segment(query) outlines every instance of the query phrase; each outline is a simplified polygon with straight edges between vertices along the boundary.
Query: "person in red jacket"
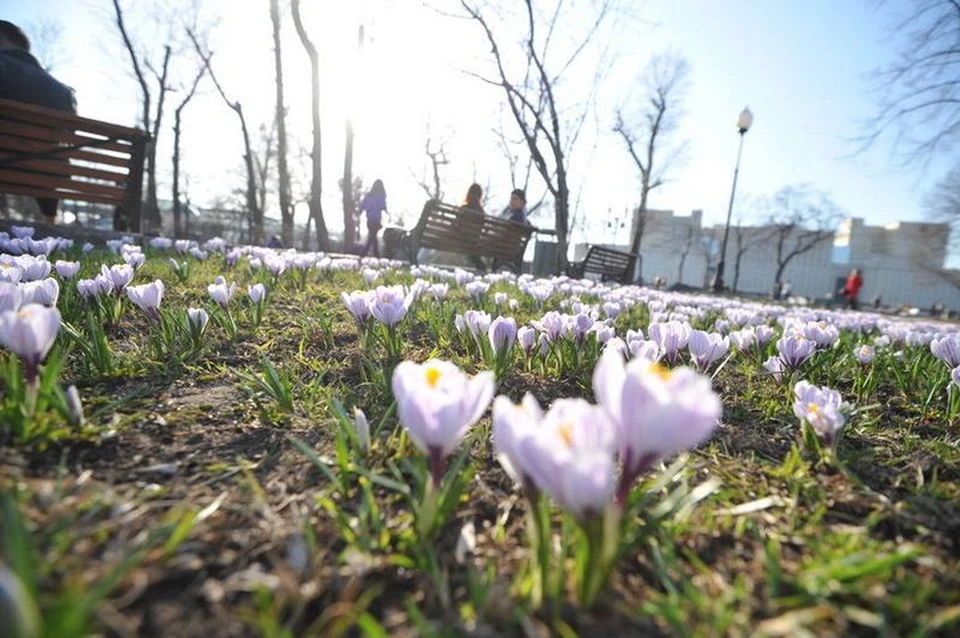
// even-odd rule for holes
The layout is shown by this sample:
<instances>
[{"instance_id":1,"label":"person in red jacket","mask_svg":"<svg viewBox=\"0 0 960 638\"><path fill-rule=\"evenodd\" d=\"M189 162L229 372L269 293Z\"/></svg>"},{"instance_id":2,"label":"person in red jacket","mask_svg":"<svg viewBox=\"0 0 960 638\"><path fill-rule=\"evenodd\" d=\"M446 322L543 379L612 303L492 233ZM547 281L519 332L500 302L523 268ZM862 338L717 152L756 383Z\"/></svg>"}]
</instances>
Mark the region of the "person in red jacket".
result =
<instances>
[{"instance_id":1,"label":"person in red jacket","mask_svg":"<svg viewBox=\"0 0 960 638\"><path fill-rule=\"evenodd\" d=\"M846 306L851 309L856 310L859 308L858 301L858 297L863 284L863 279L859 269L853 269L847 279L843 290L843 294L847 301Z\"/></svg>"}]
</instances>

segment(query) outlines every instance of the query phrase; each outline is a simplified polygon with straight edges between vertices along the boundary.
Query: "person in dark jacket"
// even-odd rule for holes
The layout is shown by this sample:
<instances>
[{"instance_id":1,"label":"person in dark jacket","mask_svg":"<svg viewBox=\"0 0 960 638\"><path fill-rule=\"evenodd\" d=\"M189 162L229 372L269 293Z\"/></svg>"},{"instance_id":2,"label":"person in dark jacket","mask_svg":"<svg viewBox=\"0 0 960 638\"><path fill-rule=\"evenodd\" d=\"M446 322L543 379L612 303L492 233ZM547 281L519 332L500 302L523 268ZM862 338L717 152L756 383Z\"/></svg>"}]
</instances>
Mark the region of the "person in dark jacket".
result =
<instances>
[{"instance_id":1,"label":"person in dark jacket","mask_svg":"<svg viewBox=\"0 0 960 638\"><path fill-rule=\"evenodd\" d=\"M512 190L509 205L501 212L501 217L516 222L525 224L529 223L527 217L525 191L519 188Z\"/></svg>"},{"instance_id":2,"label":"person in dark jacket","mask_svg":"<svg viewBox=\"0 0 960 638\"><path fill-rule=\"evenodd\" d=\"M73 90L52 77L31 54L29 40L20 28L8 21L0 20L0 98L26 103L73 113L77 112ZM38 205L47 222L54 224L59 201L52 198L37 198Z\"/></svg>"}]
</instances>

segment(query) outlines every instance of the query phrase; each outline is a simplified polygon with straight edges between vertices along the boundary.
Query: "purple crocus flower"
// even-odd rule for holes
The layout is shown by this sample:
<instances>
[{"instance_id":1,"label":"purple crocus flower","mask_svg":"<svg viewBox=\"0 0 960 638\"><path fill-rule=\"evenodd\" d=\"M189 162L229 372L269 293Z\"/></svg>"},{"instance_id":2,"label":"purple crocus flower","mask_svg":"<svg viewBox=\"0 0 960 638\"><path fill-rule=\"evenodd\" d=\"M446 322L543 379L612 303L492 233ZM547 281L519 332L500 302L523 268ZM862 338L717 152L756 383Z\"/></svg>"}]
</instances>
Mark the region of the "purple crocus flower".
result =
<instances>
[{"instance_id":1,"label":"purple crocus flower","mask_svg":"<svg viewBox=\"0 0 960 638\"><path fill-rule=\"evenodd\" d=\"M392 386L400 421L413 442L429 458L434 484L439 485L444 467L444 461L454 450L470 427L479 420L493 397L495 382L493 372L484 371L471 378L464 373L453 363L441 360L431 360L421 364L403 360L395 369L392 378Z\"/></svg>"},{"instance_id":2,"label":"purple crocus flower","mask_svg":"<svg viewBox=\"0 0 960 638\"><path fill-rule=\"evenodd\" d=\"M802 380L797 383L794 388L795 401L793 407L795 415L802 421L806 422L812 427L828 446L832 445L836 434L845 425L845 417L842 412L842 399L839 392L825 387L819 387Z\"/></svg>"},{"instance_id":3,"label":"purple crocus flower","mask_svg":"<svg viewBox=\"0 0 960 638\"><path fill-rule=\"evenodd\" d=\"M39 365L47 355L55 340L61 325L61 317L58 310L38 304L25 304L16 311L8 311L0 314L0 344L20 358L23 364L27 381L32 384L36 379Z\"/></svg>"},{"instance_id":4,"label":"purple crocus flower","mask_svg":"<svg viewBox=\"0 0 960 638\"><path fill-rule=\"evenodd\" d=\"M528 326L523 326L518 328L517 335L517 339L527 356L530 356L531 353L536 344L537 333L534 329Z\"/></svg>"},{"instance_id":5,"label":"purple crocus flower","mask_svg":"<svg viewBox=\"0 0 960 638\"><path fill-rule=\"evenodd\" d=\"M230 300L235 293L237 285L232 282L228 284L223 276L218 276L213 283L207 286L208 293L214 301L224 309L227 309Z\"/></svg>"},{"instance_id":6,"label":"purple crocus flower","mask_svg":"<svg viewBox=\"0 0 960 638\"><path fill-rule=\"evenodd\" d=\"M493 353L499 353L503 351L508 352L512 349L517 337L518 330L516 320L511 317L499 316L491 322L488 331L488 336Z\"/></svg>"},{"instance_id":7,"label":"purple crocus flower","mask_svg":"<svg viewBox=\"0 0 960 638\"><path fill-rule=\"evenodd\" d=\"M617 492L617 502L623 505L636 478L658 460L698 445L710 437L722 414L722 406L719 396L713 391L709 378L689 368L670 370L649 361L635 359L626 364L620 354L613 350L606 350L597 365L593 377L594 392L598 402L615 426L619 453L623 466L622 476Z\"/></svg>"},{"instance_id":8,"label":"purple crocus flower","mask_svg":"<svg viewBox=\"0 0 960 638\"><path fill-rule=\"evenodd\" d=\"M792 335L786 335L780 338L776 344L780 358L785 366L794 371L815 353L817 344L800 333Z\"/></svg>"},{"instance_id":9,"label":"purple crocus flower","mask_svg":"<svg viewBox=\"0 0 960 638\"><path fill-rule=\"evenodd\" d=\"M81 266L80 262L76 262L60 260L56 260L54 267L57 273L62 279L67 280L73 279L78 273Z\"/></svg>"},{"instance_id":10,"label":"purple crocus flower","mask_svg":"<svg viewBox=\"0 0 960 638\"><path fill-rule=\"evenodd\" d=\"M55 278L47 278L39 281L32 281L20 284L23 294L23 304L34 303L38 303L50 307L55 306L59 297L60 288L59 283Z\"/></svg>"},{"instance_id":11,"label":"purple crocus flower","mask_svg":"<svg viewBox=\"0 0 960 638\"><path fill-rule=\"evenodd\" d=\"M162 280L158 279L153 282L135 286L128 286L125 291L129 300L140 308L156 321L160 321L159 309L164 291L165 287Z\"/></svg>"},{"instance_id":12,"label":"purple crocus flower","mask_svg":"<svg viewBox=\"0 0 960 638\"><path fill-rule=\"evenodd\" d=\"M547 339L551 341L555 341L560 337L564 330L564 323L562 315L555 311L549 311L539 320L534 320L530 322L532 326L542 333L546 335Z\"/></svg>"},{"instance_id":13,"label":"purple crocus flower","mask_svg":"<svg viewBox=\"0 0 960 638\"><path fill-rule=\"evenodd\" d=\"M341 292L340 299L347 309L357 322L361 324L370 318L370 304L372 296L370 292L357 290L350 292Z\"/></svg>"},{"instance_id":14,"label":"purple crocus flower","mask_svg":"<svg viewBox=\"0 0 960 638\"><path fill-rule=\"evenodd\" d=\"M557 399L545 414L532 396L526 395L521 405L514 405L505 397L498 397L494 404L494 446L499 460L509 475L530 493L541 491L550 496L558 505L581 521L597 516L607 506L616 488L615 437L612 425L602 410L581 399Z\"/></svg>"},{"instance_id":15,"label":"purple crocus flower","mask_svg":"<svg viewBox=\"0 0 960 638\"><path fill-rule=\"evenodd\" d=\"M678 361L680 350L687 347L692 329L689 324L675 321L652 323L648 329L649 337L659 344L664 356L671 365Z\"/></svg>"},{"instance_id":16,"label":"purple crocus flower","mask_svg":"<svg viewBox=\"0 0 960 638\"><path fill-rule=\"evenodd\" d=\"M408 294L399 286L378 286L370 302L370 311L374 318L389 327L399 323L406 315L412 301L412 296Z\"/></svg>"},{"instance_id":17,"label":"purple crocus flower","mask_svg":"<svg viewBox=\"0 0 960 638\"><path fill-rule=\"evenodd\" d=\"M702 372L706 371L711 365L722 357L729 351L730 341L729 337L698 330L692 330L689 340L688 347L696 367Z\"/></svg>"},{"instance_id":18,"label":"purple crocus flower","mask_svg":"<svg viewBox=\"0 0 960 638\"><path fill-rule=\"evenodd\" d=\"M14 283L0 281L0 313L5 312L18 310L23 304L23 292L20 286Z\"/></svg>"},{"instance_id":19,"label":"purple crocus flower","mask_svg":"<svg viewBox=\"0 0 960 638\"><path fill-rule=\"evenodd\" d=\"M105 264L101 266L101 276L104 282L108 283L115 294L119 294L132 280L135 274L133 267L127 264L121 264L113 265L109 267Z\"/></svg>"},{"instance_id":20,"label":"purple crocus flower","mask_svg":"<svg viewBox=\"0 0 960 638\"><path fill-rule=\"evenodd\" d=\"M934 338L930 343L930 350L934 356L945 363L949 368L953 369L960 366L960 333L951 333L938 338Z\"/></svg>"}]
</instances>

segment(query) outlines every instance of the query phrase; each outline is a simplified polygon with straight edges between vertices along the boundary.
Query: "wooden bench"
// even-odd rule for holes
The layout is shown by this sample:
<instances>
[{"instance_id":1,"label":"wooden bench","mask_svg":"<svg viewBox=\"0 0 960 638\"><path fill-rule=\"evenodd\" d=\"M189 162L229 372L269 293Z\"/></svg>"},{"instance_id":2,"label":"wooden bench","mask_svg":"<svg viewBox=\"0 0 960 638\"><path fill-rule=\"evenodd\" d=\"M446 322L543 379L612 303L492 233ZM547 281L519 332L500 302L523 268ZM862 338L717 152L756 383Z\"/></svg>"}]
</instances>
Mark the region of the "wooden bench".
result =
<instances>
[{"instance_id":1,"label":"wooden bench","mask_svg":"<svg viewBox=\"0 0 960 638\"><path fill-rule=\"evenodd\" d=\"M148 136L142 131L77 116L70 113L8 100L0 99L0 192L42 198L82 201L113 206L115 216L126 217L128 231L140 232L143 169Z\"/></svg>"},{"instance_id":2,"label":"wooden bench","mask_svg":"<svg viewBox=\"0 0 960 638\"><path fill-rule=\"evenodd\" d=\"M417 225L409 234L406 242L409 261L417 264L417 254L422 247L455 253L473 257L492 257L495 264L509 265L518 273L522 270L523 256L531 236L537 229L533 226L502 218L485 215L434 200L427 200Z\"/></svg>"},{"instance_id":3,"label":"wooden bench","mask_svg":"<svg viewBox=\"0 0 960 638\"><path fill-rule=\"evenodd\" d=\"M601 246L594 245L590 247L583 261L569 264L566 275L577 278L582 278L587 274L599 274L602 281L614 280L626 285L632 278L637 255Z\"/></svg>"}]
</instances>

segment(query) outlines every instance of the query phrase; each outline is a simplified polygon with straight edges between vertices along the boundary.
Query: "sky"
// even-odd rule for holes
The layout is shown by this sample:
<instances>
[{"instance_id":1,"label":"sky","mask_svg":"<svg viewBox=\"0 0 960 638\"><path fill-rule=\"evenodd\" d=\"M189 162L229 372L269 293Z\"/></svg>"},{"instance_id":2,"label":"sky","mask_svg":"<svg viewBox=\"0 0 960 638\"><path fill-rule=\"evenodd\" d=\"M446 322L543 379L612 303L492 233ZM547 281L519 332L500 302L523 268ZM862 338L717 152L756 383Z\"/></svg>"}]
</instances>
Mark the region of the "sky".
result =
<instances>
[{"instance_id":1,"label":"sky","mask_svg":"<svg viewBox=\"0 0 960 638\"><path fill-rule=\"evenodd\" d=\"M745 136L734 218L756 223L746 202L790 184L808 183L829 193L846 214L877 225L925 218L924 195L948 167L944 158L925 166L903 165L884 142L858 154L855 139L877 103L869 91L868 74L895 56L900 39L889 30L908 0L841 0L625 0L565 77L558 91L567 120L587 115L569 157L577 220L575 241L625 241L622 222L639 197L639 176L620 139L610 132L617 107L629 115L641 99L641 74L652 55L672 50L690 62L690 86L676 140L688 142L685 161L667 174L668 183L650 195L649 206L684 213L701 208L707 225L724 223L738 144L736 117L746 105L754 112L754 125ZM473 180L487 187L489 210L504 207L513 184L497 131L516 142L516 127L506 116L502 90L475 77L490 76L490 48L477 24L459 17L459 1L365 0L320 3L304 1L305 26L320 48L324 134L325 216L332 229L342 225L336 181L342 170L345 119L352 112L356 130L355 171L367 184L382 177L395 220L412 226L426 196L416 181L424 179L426 139L444 146L450 163L444 167L444 199L458 201ZM122 124L136 124L139 94L107 0L0 0L0 15L35 32L43 22L61 25L57 46L38 49L53 60L53 75L75 88L81 114ZM219 20L209 34L214 70L231 99L242 102L252 130L271 119L274 99L272 44L267 0L201 0L201 22ZM205 204L243 183L239 123L208 82L184 113L184 172L189 175L188 191L194 203ZM309 67L289 18L282 24L291 149L310 148ZM135 39L157 59L169 25L151 23L145 12L151 1L126 2L128 25ZM569 0L548 61L557 64L589 21L589 0ZM196 68L188 50L175 53L172 84L181 87ZM516 15L506 15L501 47L507 52L515 41ZM165 124L159 144L160 161L170 157L170 132ZM182 92L173 92L166 108L166 124L172 124L172 111ZM357 52L357 25L365 25L366 41L362 54ZM161 166L161 197L169 191L168 164ZM529 198L536 202L544 189L530 181ZM552 227L549 211L535 220L541 226ZM604 81L592 82L599 67Z\"/></svg>"}]
</instances>

